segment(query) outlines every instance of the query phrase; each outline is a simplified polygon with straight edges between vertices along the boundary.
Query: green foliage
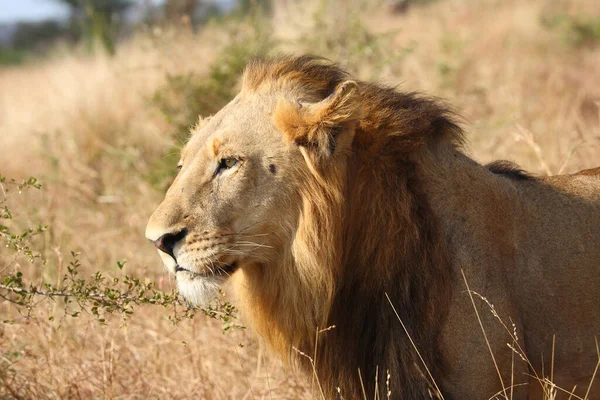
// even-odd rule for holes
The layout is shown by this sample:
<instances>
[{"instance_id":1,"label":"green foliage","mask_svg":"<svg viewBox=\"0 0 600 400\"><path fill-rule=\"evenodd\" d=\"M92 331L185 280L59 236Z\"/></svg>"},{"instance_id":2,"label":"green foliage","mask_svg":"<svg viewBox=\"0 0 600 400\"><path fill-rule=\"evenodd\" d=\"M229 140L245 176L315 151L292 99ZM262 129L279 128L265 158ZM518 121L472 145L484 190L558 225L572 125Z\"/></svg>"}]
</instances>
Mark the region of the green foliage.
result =
<instances>
[{"instance_id":1,"label":"green foliage","mask_svg":"<svg viewBox=\"0 0 600 400\"><path fill-rule=\"evenodd\" d=\"M439 0L388 0L387 2L389 7L392 12L397 13L403 13L407 11L409 7L416 6L425 6L438 1Z\"/></svg>"},{"instance_id":2,"label":"green foliage","mask_svg":"<svg viewBox=\"0 0 600 400\"><path fill-rule=\"evenodd\" d=\"M64 4L72 8L77 10L89 7L93 7L96 11L100 12L111 13L121 13L125 11L134 4L132 0L54 0Z\"/></svg>"},{"instance_id":3,"label":"green foliage","mask_svg":"<svg viewBox=\"0 0 600 400\"><path fill-rule=\"evenodd\" d=\"M547 29L557 33L563 43L576 47L589 46L596 46L600 44L600 17L593 17L573 16L565 14L552 14L550 15L542 15L540 20L542 25Z\"/></svg>"},{"instance_id":4,"label":"green foliage","mask_svg":"<svg viewBox=\"0 0 600 400\"><path fill-rule=\"evenodd\" d=\"M0 201L0 238L5 239L5 247L13 250L27 257L30 263L41 256L33 250L30 245L30 241L32 237L45 231L48 227L44 225L39 225L34 228L28 228L24 230L15 231L9 227L7 222L13 219L13 213L6 203L6 200L11 191L16 189L19 194L25 190L32 189L41 189L41 185L36 178L31 177L19 183L12 179L8 179L0 174L0 187L3 197Z\"/></svg>"},{"instance_id":5,"label":"green foliage","mask_svg":"<svg viewBox=\"0 0 600 400\"><path fill-rule=\"evenodd\" d=\"M72 16L71 20L75 22L76 26L82 33L88 48L93 49L98 42L112 55L115 51L116 38L120 29L120 24L124 20L123 15L134 3L130 0L54 0L70 7Z\"/></svg>"},{"instance_id":6,"label":"green foliage","mask_svg":"<svg viewBox=\"0 0 600 400\"><path fill-rule=\"evenodd\" d=\"M237 12L243 15L257 14L268 15L272 13L273 9L272 0L238 0L237 8Z\"/></svg>"},{"instance_id":7,"label":"green foliage","mask_svg":"<svg viewBox=\"0 0 600 400\"><path fill-rule=\"evenodd\" d=\"M15 31L10 43L8 46L0 46L0 66L5 65L17 65L29 60L35 55L44 54L53 44L59 40L71 40L76 38L76 33L68 26L55 20L47 20L38 22L21 22L16 25Z\"/></svg>"},{"instance_id":8,"label":"green foliage","mask_svg":"<svg viewBox=\"0 0 600 400\"><path fill-rule=\"evenodd\" d=\"M90 276L85 276L80 261L81 254L72 250L66 273L58 278L57 283L44 281L34 284L32 279L27 279L19 269L7 273L9 265L4 266L0 265L0 298L12 304L20 316L33 319L33 312L45 301L61 302L61 320L66 317L77 318L83 313L93 316L100 324L105 324L109 316L116 314L127 320L133 313L136 306L159 306L169 311L169 319L175 325L184 319L193 318L198 311L222 322L224 333L240 326L236 321L236 308L225 302L216 302L207 308L199 308L181 301L175 291L167 293L160 291L153 282L122 273L127 260L116 261L115 275L110 275L97 271ZM0 226L0 238L4 239L5 247L13 251L16 256L25 256L31 263L42 258L40 254L33 249L31 237L47 230L47 226L43 225L15 233L8 225L3 222ZM43 186L33 177L19 182L0 176L0 187L2 196L0 200L0 219L7 221L14 219L14 213L7 204L7 200L14 191L18 193L32 189L40 190ZM3 318L2 323L16 323L15 319ZM55 320L56 315L50 315L48 320Z\"/></svg>"},{"instance_id":9,"label":"green foliage","mask_svg":"<svg viewBox=\"0 0 600 400\"><path fill-rule=\"evenodd\" d=\"M120 314L125 320L133 314L135 306L149 305L160 306L170 310L169 319L175 324L186 318L193 318L196 312L200 311L212 318L222 320L224 333L237 327L235 314L237 310L230 303L220 303L201 309L181 302L176 292L165 293L157 289L155 283L141 280L128 274L117 277L110 277L98 272L87 278L81 277L80 253L71 252L72 259L67 268L67 272L61 279L59 284L44 283L40 285L25 282L21 272L5 275L0 281L0 297L16 306L21 315L30 318L32 310L39 305L39 296L51 301L63 301L63 317L77 318L84 312L92 315L100 324L105 324L107 316L113 314ZM122 269L125 263L120 261L117 264L118 269ZM3 320L2 323L13 323L15 320ZM48 318L53 321L56 317L52 315Z\"/></svg>"},{"instance_id":10,"label":"green foliage","mask_svg":"<svg viewBox=\"0 0 600 400\"><path fill-rule=\"evenodd\" d=\"M155 160L150 164L149 171L145 174L145 178L153 187L159 191L164 192L168 187L174 178L177 171L176 167L180 157L180 147L175 146L171 146L163 157Z\"/></svg>"},{"instance_id":11,"label":"green foliage","mask_svg":"<svg viewBox=\"0 0 600 400\"><path fill-rule=\"evenodd\" d=\"M28 53L26 50L10 48L0 48L0 66L10 66L22 64L27 58Z\"/></svg>"},{"instance_id":12,"label":"green foliage","mask_svg":"<svg viewBox=\"0 0 600 400\"><path fill-rule=\"evenodd\" d=\"M362 78L369 80L374 80L379 78L382 71L386 66L395 64L413 51L416 44L411 42L408 46L393 47L391 43L397 31L392 31L382 34L373 33L365 23L363 16L370 6L369 2L362 0L355 3L351 2L345 3L344 17L340 18L340 13L333 3L323 0L313 15L313 21L314 25L307 34L302 43L304 50L309 53L322 55L332 60L338 60L344 64L355 65L369 65L369 75ZM396 51L390 51L390 48L396 48Z\"/></svg>"},{"instance_id":13,"label":"green foliage","mask_svg":"<svg viewBox=\"0 0 600 400\"><path fill-rule=\"evenodd\" d=\"M14 36L12 40L14 48L23 49L30 49L43 47L60 38L68 35L68 29L58 21L50 20L38 22L33 23L29 22L22 22L17 25Z\"/></svg>"},{"instance_id":14,"label":"green foliage","mask_svg":"<svg viewBox=\"0 0 600 400\"><path fill-rule=\"evenodd\" d=\"M440 88L450 89L455 87L457 83L458 73L461 69L461 65L464 61L464 50L467 43L462 39L455 35L446 35L440 39L440 49L441 51L436 64L438 74L440 78Z\"/></svg>"}]
</instances>

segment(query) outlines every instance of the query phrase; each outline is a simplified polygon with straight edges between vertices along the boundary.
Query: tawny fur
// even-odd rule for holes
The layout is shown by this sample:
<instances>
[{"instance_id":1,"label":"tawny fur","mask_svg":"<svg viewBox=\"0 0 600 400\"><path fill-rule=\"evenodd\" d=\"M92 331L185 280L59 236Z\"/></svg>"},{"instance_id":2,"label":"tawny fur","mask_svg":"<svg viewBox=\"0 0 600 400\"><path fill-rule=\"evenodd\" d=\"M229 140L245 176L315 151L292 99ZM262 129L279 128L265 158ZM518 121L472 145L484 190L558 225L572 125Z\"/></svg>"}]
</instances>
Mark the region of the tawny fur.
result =
<instances>
[{"instance_id":1,"label":"tawny fur","mask_svg":"<svg viewBox=\"0 0 600 400\"><path fill-rule=\"evenodd\" d=\"M301 352L313 358L317 376L327 398L336 398L338 386L344 398L362 398L363 385L370 398L377 386L383 395L388 373L392 399L427 399L434 390L431 374L446 399L486 399L503 390L510 395L509 382L528 384L514 388L513 399L542 396L533 371L506 345L512 340L485 303L475 295L488 340L483 337L462 277L463 271L472 289L488 299L497 314L520 336L520 344L535 369L549 371L553 334L561 345L555 352L555 382L569 390L577 383L579 397L584 395L596 362L594 335L600 335L600 181L591 169L572 176L534 177L505 161L482 166L461 153L462 133L449 110L432 99L350 79L344 71L322 59L306 56L253 61L245 71L241 94L195 132L182 155L182 171L148 224L147 235L154 240L161 234L180 230L203 231L210 244L198 250L187 236L175 251L176 260L196 260L188 267L199 273L209 264L236 261L241 266L230 278L230 286L244 310L248 322L275 352L312 375L312 365ZM212 172L223 154L240 154L241 165L223 178ZM262 247L233 254L229 251L243 235ZM428 372L385 297L390 298L427 367ZM229 231L235 233L233 244L219 248ZM214 155L203 150L217 141L221 144ZM600 396L598 384L591 389L590 399Z\"/></svg>"}]
</instances>

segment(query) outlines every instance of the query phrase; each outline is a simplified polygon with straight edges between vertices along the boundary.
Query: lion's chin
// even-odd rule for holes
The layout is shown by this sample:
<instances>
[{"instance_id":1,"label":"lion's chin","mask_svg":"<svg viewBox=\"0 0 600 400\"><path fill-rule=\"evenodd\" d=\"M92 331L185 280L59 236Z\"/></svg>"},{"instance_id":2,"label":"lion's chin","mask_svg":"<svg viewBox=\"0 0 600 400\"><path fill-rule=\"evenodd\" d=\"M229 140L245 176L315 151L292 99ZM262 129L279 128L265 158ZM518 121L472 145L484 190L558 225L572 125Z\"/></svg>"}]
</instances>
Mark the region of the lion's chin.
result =
<instances>
[{"instance_id":1,"label":"lion's chin","mask_svg":"<svg viewBox=\"0 0 600 400\"><path fill-rule=\"evenodd\" d=\"M221 287L225 282L227 278L217 276L200 278L198 277L179 276L182 274L178 274L177 279L177 284L179 292L188 302L198 306L206 306L219 295Z\"/></svg>"}]
</instances>

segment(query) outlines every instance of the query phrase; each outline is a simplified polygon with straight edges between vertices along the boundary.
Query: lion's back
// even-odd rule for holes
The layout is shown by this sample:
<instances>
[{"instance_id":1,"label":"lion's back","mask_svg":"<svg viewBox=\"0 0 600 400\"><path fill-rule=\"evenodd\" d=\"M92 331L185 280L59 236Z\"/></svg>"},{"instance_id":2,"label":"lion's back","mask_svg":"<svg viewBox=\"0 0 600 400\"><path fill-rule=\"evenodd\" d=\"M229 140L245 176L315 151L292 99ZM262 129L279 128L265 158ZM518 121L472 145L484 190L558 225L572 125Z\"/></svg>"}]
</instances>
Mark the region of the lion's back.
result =
<instances>
[{"instance_id":1,"label":"lion's back","mask_svg":"<svg viewBox=\"0 0 600 400\"><path fill-rule=\"evenodd\" d=\"M533 357L551 350L540 344L548 344L547 338L555 335L564 351L556 354L565 361L577 359L582 365L589 364L592 369L597 359L590 353L589 359L578 359L583 355L569 354L594 343L593 334L600 332L600 236L600 176L593 174L574 174L541 178L531 181L517 183L520 205L515 215L518 233L516 243L516 266L514 276L509 277L527 330L526 341Z\"/></svg>"},{"instance_id":2,"label":"lion's back","mask_svg":"<svg viewBox=\"0 0 600 400\"><path fill-rule=\"evenodd\" d=\"M517 183L519 202L514 215L517 234L517 250L522 252L522 259L525 264L520 269L529 273L533 273L546 280L553 280L548 278L571 278L569 285L584 285L594 282L600 286L600 175L560 175Z\"/></svg>"}]
</instances>

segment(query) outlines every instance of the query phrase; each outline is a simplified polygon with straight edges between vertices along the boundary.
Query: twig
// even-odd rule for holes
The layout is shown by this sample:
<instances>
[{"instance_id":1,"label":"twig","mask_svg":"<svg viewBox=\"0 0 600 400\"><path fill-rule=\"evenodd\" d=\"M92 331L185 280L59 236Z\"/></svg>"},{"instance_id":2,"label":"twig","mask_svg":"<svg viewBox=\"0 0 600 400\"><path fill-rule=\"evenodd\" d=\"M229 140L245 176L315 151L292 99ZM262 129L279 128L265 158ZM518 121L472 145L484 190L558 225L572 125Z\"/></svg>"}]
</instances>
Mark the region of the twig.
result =
<instances>
[{"instance_id":1,"label":"twig","mask_svg":"<svg viewBox=\"0 0 600 400\"><path fill-rule=\"evenodd\" d=\"M598 357L598 361L595 368L589 384L585 396L583 398L587 400L597 373L600 366L600 349L597 338L595 338L597 353Z\"/></svg>"},{"instance_id":2,"label":"twig","mask_svg":"<svg viewBox=\"0 0 600 400\"><path fill-rule=\"evenodd\" d=\"M20 294L31 295L38 295L48 297L81 297L81 296L72 292L66 291L45 291L39 290L35 288L28 289L0 284L0 289L8 290L14 293ZM126 300L137 301L138 298L122 294L118 296L110 298L107 294L103 293L86 293L85 298L100 299L108 298L112 300Z\"/></svg>"},{"instance_id":3,"label":"twig","mask_svg":"<svg viewBox=\"0 0 600 400\"><path fill-rule=\"evenodd\" d=\"M541 167L548 176L552 175L552 173L542 154L542 150L538 143L535 140L533 133L525 128L519 124L516 125L518 132L514 133L514 137L516 142L524 141L533 151L536 156Z\"/></svg>"},{"instance_id":4,"label":"twig","mask_svg":"<svg viewBox=\"0 0 600 400\"><path fill-rule=\"evenodd\" d=\"M506 389L498 366L492 349L488 339L480 316L477 308L474 301L473 296L467 281L463 270L461 268L461 273L468 292L469 296L477 317L480 326L482 330L485 341L491 356L503 390L503 394L506 399Z\"/></svg>"}]
</instances>

